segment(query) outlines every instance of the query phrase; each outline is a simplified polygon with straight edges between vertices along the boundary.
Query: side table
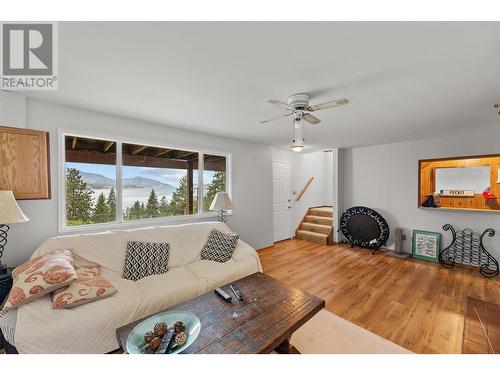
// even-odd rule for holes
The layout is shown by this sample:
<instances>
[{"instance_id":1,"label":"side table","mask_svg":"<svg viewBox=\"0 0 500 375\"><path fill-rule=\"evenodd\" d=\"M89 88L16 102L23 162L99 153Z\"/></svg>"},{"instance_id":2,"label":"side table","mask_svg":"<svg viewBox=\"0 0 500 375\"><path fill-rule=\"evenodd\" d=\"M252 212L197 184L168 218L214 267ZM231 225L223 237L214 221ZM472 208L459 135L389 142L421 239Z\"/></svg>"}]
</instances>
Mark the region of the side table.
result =
<instances>
[{"instance_id":1,"label":"side table","mask_svg":"<svg viewBox=\"0 0 500 375\"><path fill-rule=\"evenodd\" d=\"M8 267L7 272L8 273L0 274L0 307L2 307L4 302L4 301L8 295L12 287L12 283L13 281L11 273L13 269L14 268L9 268ZM0 330L0 349L3 349L5 346L3 335Z\"/></svg>"},{"instance_id":2,"label":"side table","mask_svg":"<svg viewBox=\"0 0 500 375\"><path fill-rule=\"evenodd\" d=\"M9 293L12 287L12 282L13 282L11 273L13 269L8 267L7 272L8 273L2 274L0 274L0 306L4 304L3 303L5 299Z\"/></svg>"}]
</instances>

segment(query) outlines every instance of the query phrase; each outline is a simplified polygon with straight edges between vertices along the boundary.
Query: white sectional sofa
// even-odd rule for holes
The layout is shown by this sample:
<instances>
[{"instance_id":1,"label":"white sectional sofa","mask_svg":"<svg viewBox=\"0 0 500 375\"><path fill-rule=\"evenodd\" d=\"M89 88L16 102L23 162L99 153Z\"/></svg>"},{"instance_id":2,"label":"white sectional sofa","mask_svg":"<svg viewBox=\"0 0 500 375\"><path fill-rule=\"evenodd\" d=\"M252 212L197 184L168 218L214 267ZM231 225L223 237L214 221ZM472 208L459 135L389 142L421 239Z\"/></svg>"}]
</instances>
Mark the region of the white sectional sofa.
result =
<instances>
[{"instance_id":1,"label":"white sectional sofa","mask_svg":"<svg viewBox=\"0 0 500 375\"><path fill-rule=\"evenodd\" d=\"M74 250L76 264L87 261L98 263L102 266L102 276L112 282L119 291L113 296L69 309L53 310L50 295L22 306L5 317L0 325L7 340L16 347L19 353L107 353L118 348L115 331L118 327L202 294L214 288L256 272L263 271L256 251L240 239L232 258L224 264L200 259L200 252L210 232L214 228L226 233L232 233L226 224L214 222L179 225L151 227L141 229L113 231L100 233L62 236L48 239L35 251L32 257L37 257L55 250L67 248ZM127 241L169 242L170 246L169 271L165 274L146 277L136 282L122 278Z\"/></svg>"}]
</instances>

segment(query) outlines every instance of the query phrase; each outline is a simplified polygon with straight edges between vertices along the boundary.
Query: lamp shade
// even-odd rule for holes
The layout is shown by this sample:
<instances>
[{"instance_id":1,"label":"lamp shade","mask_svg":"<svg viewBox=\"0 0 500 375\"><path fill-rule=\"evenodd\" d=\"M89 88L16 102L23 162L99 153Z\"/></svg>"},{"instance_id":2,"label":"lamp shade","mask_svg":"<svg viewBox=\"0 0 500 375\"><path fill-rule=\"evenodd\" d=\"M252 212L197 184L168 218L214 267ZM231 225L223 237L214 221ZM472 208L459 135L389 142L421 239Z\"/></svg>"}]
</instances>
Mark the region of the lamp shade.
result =
<instances>
[{"instance_id":1,"label":"lamp shade","mask_svg":"<svg viewBox=\"0 0 500 375\"><path fill-rule=\"evenodd\" d=\"M209 208L211 210L228 210L233 209L233 204L227 192L217 192Z\"/></svg>"},{"instance_id":2,"label":"lamp shade","mask_svg":"<svg viewBox=\"0 0 500 375\"><path fill-rule=\"evenodd\" d=\"M0 190L0 224L12 224L17 223L28 222L29 218L22 212L17 203L12 192L7 190Z\"/></svg>"}]
</instances>

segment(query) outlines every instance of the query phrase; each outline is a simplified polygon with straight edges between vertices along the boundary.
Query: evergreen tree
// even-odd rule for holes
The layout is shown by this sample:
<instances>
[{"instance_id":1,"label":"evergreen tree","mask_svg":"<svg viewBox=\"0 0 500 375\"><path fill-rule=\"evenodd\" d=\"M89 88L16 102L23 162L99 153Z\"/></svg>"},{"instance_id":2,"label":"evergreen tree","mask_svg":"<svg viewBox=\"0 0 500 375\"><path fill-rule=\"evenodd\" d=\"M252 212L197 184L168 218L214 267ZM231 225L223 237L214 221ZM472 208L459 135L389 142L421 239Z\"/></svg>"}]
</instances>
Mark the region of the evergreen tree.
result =
<instances>
[{"instance_id":1,"label":"evergreen tree","mask_svg":"<svg viewBox=\"0 0 500 375\"><path fill-rule=\"evenodd\" d=\"M92 207L93 201L92 196L93 192L84 181L78 170L74 168L67 168L66 175L66 216L69 224L84 224L89 222L92 211Z\"/></svg>"},{"instance_id":2,"label":"evergreen tree","mask_svg":"<svg viewBox=\"0 0 500 375\"><path fill-rule=\"evenodd\" d=\"M186 176L182 176L179 182L179 185L172 195L172 198L168 206L168 216L182 215L187 214L187 180Z\"/></svg>"},{"instance_id":3,"label":"evergreen tree","mask_svg":"<svg viewBox=\"0 0 500 375\"><path fill-rule=\"evenodd\" d=\"M159 216L168 216L168 204L167 200L165 196L162 196L159 207Z\"/></svg>"},{"instance_id":4,"label":"evergreen tree","mask_svg":"<svg viewBox=\"0 0 500 375\"><path fill-rule=\"evenodd\" d=\"M106 202L108 213L108 221L114 221L116 217L116 196L114 188L111 188Z\"/></svg>"},{"instance_id":5,"label":"evergreen tree","mask_svg":"<svg viewBox=\"0 0 500 375\"><path fill-rule=\"evenodd\" d=\"M147 216L147 214L145 206L143 202L141 202L140 211L140 218L146 218Z\"/></svg>"},{"instance_id":6,"label":"evergreen tree","mask_svg":"<svg viewBox=\"0 0 500 375\"><path fill-rule=\"evenodd\" d=\"M225 185L225 172L223 171L215 172L212 182L208 187L207 191L204 198L204 211L208 211L211 204L217 192L224 192L226 188Z\"/></svg>"},{"instance_id":7,"label":"evergreen tree","mask_svg":"<svg viewBox=\"0 0 500 375\"><path fill-rule=\"evenodd\" d=\"M106 203L106 199L104 193L101 193L98 198L95 206L93 211L93 215L92 218L94 223L101 223L106 222L108 221L109 213L108 208Z\"/></svg>"},{"instance_id":8,"label":"evergreen tree","mask_svg":"<svg viewBox=\"0 0 500 375\"><path fill-rule=\"evenodd\" d=\"M155 192L154 189L152 189L147 202L146 207L146 217L149 218L155 218L159 216L159 205L157 197Z\"/></svg>"},{"instance_id":9,"label":"evergreen tree","mask_svg":"<svg viewBox=\"0 0 500 375\"><path fill-rule=\"evenodd\" d=\"M141 205L139 201L135 201L132 207L130 208L129 213L129 217L128 215L129 220L137 220L141 218Z\"/></svg>"}]
</instances>

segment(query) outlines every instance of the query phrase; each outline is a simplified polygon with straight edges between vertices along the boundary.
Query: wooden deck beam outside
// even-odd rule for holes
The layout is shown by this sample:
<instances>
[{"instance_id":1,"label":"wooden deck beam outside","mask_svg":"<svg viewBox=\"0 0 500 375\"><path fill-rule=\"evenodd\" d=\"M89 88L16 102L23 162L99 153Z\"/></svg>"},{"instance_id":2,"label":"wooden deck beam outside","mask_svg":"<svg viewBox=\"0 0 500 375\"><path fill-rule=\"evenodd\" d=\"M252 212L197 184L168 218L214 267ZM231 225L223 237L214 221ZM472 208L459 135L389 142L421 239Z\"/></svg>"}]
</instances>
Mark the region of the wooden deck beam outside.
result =
<instances>
[{"instance_id":1,"label":"wooden deck beam outside","mask_svg":"<svg viewBox=\"0 0 500 375\"><path fill-rule=\"evenodd\" d=\"M193 170L198 169L198 160L196 159L189 160L175 159L164 157L164 158L152 156L140 155L123 154L123 166L129 166L150 167L187 170L187 163L191 160ZM87 163L99 164L116 165L116 153L110 151L106 152L98 151L83 151L66 149L66 162ZM226 167L225 158L206 160L204 164L204 169L208 171L225 171Z\"/></svg>"},{"instance_id":2,"label":"wooden deck beam outside","mask_svg":"<svg viewBox=\"0 0 500 375\"><path fill-rule=\"evenodd\" d=\"M103 152L106 152L113 146L114 142L115 141L109 141L105 143L103 147Z\"/></svg>"},{"instance_id":3,"label":"wooden deck beam outside","mask_svg":"<svg viewBox=\"0 0 500 375\"><path fill-rule=\"evenodd\" d=\"M138 146L132 151L132 155L135 155L139 153L149 147L147 146Z\"/></svg>"}]
</instances>

